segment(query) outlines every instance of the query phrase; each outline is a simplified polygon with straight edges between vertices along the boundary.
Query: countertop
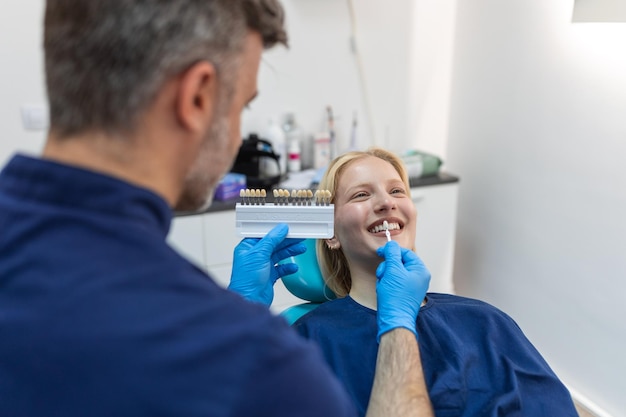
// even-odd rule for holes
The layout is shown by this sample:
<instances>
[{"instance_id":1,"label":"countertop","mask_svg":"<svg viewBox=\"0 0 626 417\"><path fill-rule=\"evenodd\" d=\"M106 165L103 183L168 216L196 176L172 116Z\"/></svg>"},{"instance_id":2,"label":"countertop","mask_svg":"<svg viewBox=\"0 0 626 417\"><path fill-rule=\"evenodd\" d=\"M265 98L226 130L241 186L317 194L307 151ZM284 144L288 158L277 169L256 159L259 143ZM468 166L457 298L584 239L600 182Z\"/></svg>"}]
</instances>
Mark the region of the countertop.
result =
<instances>
[{"instance_id":1,"label":"countertop","mask_svg":"<svg viewBox=\"0 0 626 417\"><path fill-rule=\"evenodd\" d=\"M411 188L415 188L428 186L432 186L459 182L459 178L451 174L444 172L440 172L436 175L414 178L410 178L409 181ZM234 210L236 203L240 200L238 198L226 201L214 201L209 208L199 212L180 212L176 213L176 217L178 217L217 212L228 210ZM268 195L268 201L270 201L274 198L270 195Z\"/></svg>"}]
</instances>

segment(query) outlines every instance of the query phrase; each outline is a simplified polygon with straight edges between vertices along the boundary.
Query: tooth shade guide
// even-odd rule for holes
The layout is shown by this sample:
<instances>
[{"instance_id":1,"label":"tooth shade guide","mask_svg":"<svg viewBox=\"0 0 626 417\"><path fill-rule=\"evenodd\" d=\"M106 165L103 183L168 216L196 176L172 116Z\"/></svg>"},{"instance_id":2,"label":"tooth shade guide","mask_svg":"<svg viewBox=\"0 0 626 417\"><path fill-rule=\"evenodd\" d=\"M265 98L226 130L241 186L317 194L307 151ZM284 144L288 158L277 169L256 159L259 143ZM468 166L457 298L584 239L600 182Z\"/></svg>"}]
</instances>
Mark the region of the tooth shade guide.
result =
<instances>
[{"instance_id":1,"label":"tooth shade guide","mask_svg":"<svg viewBox=\"0 0 626 417\"><path fill-rule=\"evenodd\" d=\"M389 224L387 220L386 219L383 223L383 226L387 240L388 241L392 240L391 239L389 229Z\"/></svg>"},{"instance_id":2,"label":"tooth shade guide","mask_svg":"<svg viewBox=\"0 0 626 417\"><path fill-rule=\"evenodd\" d=\"M296 190L272 189L273 202L266 202L264 190L247 190L239 195L243 195L242 201L236 204L236 233L242 237L262 237L279 223L287 223L289 227L288 237L324 239L334 236L334 205L330 203L332 194L327 190Z\"/></svg>"},{"instance_id":3,"label":"tooth shade guide","mask_svg":"<svg viewBox=\"0 0 626 417\"><path fill-rule=\"evenodd\" d=\"M246 205L263 205L267 204L278 205L301 206L311 206L330 205L332 196L329 190L315 190L315 192L309 189L294 189L290 191L285 189L272 189L273 202L267 202L268 195L266 189L246 189L240 191L240 203Z\"/></svg>"}]
</instances>

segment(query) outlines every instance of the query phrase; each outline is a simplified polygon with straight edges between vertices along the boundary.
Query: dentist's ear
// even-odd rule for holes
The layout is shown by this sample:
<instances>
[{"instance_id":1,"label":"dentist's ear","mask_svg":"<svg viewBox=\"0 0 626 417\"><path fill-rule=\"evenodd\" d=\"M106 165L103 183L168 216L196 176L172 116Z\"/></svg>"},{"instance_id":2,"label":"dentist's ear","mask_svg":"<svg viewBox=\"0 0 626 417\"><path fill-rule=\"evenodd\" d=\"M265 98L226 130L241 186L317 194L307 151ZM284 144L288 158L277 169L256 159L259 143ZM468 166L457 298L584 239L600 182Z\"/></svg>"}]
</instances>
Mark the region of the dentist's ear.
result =
<instances>
[{"instance_id":1,"label":"dentist's ear","mask_svg":"<svg viewBox=\"0 0 626 417\"><path fill-rule=\"evenodd\" d=\"M333 236L332 238L328 239L326 239L326 243L327 247L331 250L338 250L341 246L341 245L337 238Z\"/></svg>"},{"instance_id":2,"label":"dentist's ear","mask_svg":"<svg viewBox=\"0 0 626 417\"><path fill-rule=\"evenodd\" d=\"M212 123L213 110L216 102L218 82L217 79L217 71L213 65L206 61L200 61L193 65L180 76L179 88L175 108L179 123L185 128L195 133L200 138L204 138L207 127Z\"/></svg>"}]
</instances>

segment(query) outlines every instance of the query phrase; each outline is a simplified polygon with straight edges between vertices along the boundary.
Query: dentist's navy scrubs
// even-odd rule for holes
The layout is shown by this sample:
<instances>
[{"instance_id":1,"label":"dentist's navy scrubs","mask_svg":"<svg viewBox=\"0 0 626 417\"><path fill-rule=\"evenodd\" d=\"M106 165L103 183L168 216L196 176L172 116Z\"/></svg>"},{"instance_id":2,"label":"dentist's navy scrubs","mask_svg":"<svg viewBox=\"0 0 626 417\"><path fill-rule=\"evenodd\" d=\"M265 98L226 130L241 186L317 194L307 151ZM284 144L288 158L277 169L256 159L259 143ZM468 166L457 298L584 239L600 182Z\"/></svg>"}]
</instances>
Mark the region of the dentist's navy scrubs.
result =
<instances>
[{"instance_id":1,"label":"dentist's navy scrubs","mask_svg":"<svg viewBox=\"0 0 626 417\"><path fill-rule=\"evenodd\" d=\"M165 243L173 214L165 201L156 194L111 177L47 161L18 155L12 158L0 175L0 416L40 417L207 416L351 416L357 414L346 393L311 343L302 339L279 318L272 316L266 307L254 305L219 287L206 274L189 263Z\"/></svg>"}]
</instances>

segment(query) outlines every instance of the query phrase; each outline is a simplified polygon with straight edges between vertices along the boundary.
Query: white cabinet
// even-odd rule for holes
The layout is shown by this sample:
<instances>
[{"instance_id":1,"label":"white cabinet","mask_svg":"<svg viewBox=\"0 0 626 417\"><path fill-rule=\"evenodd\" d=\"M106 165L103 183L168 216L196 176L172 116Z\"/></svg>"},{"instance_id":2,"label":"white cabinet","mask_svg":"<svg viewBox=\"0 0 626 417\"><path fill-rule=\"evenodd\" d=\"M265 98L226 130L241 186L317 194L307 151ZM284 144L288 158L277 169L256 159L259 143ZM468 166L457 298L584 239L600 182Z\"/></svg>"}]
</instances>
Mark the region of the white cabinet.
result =
<instances>
[{"instance_id":1,"label":"white cabinet","mask_svg":"<svg viewBox=\"0 0 626 417\"><path fill-rule=\"evenodd\" d=\"M458 190L458 183L445 184L421 187L411 189L411 196L417 209L416 251L431 273L431 280L429 291L434 292L453 293L453 263L456 229Z\"/></svg>"},{"instance_id":2,"label":"white cabinet","mask_svg":"<svg viewBox=\"0 0 626 417\"><path fill-rule=\"evenodd\" d=\"M167 241L189 260L210 274L220 286L227 287L230 280L234 249L241 239L235 232L235 210L226 210L198 215L179 217L175 218ZM275 295L271 309L277 313L290 306L303 302L290 293L279 280L274 287Z\"/></svg>"},{"instance_id":3,"label":"white cabinet","mask_svg":"<svg viewBox=\"0 0 626 417\"><path fill-rule=\"evenodd\" d=\"M455 237L458 190L458 182L412 188L411 193L418 212L416 240L416 250L432 274L430 291L453 293L452 272ZM229 283L234 249L241 239L235 234L235 210L226 210L191 216L178 217L174 219L168 239L169 243L192 262L210 273L217 282L225 288ZM275 286L275 295L271 310L279 312L288 307L303 302L286 290L280 281Z\"/></svg>"},{"instance_id":4,"label":"white cabinet","mask_svg":"<svg viewBox=\"0 0 626 417\"><path fill-rule=\"evenodd\" d=\"M218 283L224 287L228 285L230 278L234 247L239 243L240 239L235 233L235 213L233 209L196 215L174 218L168 239L169 243L187 258L201 268L209 272Z\"/></svg>"}]
</instances>

